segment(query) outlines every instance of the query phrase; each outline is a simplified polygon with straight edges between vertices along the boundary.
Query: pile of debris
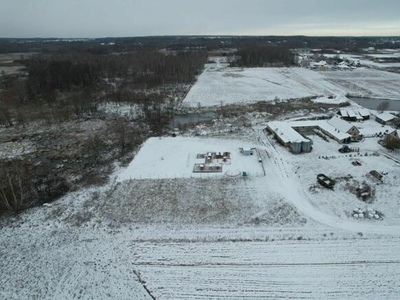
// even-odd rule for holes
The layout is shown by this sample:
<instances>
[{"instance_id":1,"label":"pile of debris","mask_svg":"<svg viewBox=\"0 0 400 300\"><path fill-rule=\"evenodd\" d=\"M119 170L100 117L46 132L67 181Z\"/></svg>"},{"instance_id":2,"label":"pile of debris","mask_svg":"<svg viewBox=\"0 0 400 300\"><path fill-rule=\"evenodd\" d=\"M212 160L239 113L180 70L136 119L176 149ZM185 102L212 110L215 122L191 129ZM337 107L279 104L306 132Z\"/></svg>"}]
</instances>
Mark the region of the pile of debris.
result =
<instances>
[{"instance_id":1,"label":"pile of debris","mask_svg":"<svg viewBox=\"0 0 400 300\"><path fill-rule=\"evenodd\" d=\"M370 208L366 208L362 209L360 208L356 208L358 209L354 209L353 212L352 216L355 218L360 219L366 219L383 220L384 215L381 212L377 211L374 210Z\"/></svg>"},{"instance_id":2,"label":"pile of debris","mask_svg":"<svg viewBox=\"0 0 400 300\"><path fill-rule=\"evenodd\" d=\"M359 199L365 202L367 202L371 203L373 200L372 196L374 196L375 192L375 190L368 184L364 181L363 183L359 185L356 189L356 194Z\"/></svg>"}]
</instances>

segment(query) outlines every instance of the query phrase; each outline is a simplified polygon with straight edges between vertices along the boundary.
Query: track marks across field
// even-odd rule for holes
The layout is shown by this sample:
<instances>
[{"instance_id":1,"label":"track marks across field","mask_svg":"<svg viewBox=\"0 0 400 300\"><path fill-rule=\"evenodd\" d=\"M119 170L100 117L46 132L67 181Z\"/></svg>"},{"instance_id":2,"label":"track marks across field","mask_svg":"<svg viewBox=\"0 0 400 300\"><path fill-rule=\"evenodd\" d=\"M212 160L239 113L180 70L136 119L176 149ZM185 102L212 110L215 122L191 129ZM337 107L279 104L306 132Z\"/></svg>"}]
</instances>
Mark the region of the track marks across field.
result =
<instances>
[{"instance_id":1,"label":"track marks across field","mask_svg":"<svg viewBox=\"0 0 400 300\"><path fill-rule=\"evenodd\" d=\"M380 240L375 243L367 239L355 240L301 241L243 243L187 244L178 243L164 244L143 244L139 246L141 254L136 256L136 266L147 281L149 288L158 299L259 299L272 298L311 299L331 299L368 298L376 294L385 299L395 298L400 289L394 278L399 277L400 257L398 253L400 245L397 240Z\"/></svg>"}]
</instances>

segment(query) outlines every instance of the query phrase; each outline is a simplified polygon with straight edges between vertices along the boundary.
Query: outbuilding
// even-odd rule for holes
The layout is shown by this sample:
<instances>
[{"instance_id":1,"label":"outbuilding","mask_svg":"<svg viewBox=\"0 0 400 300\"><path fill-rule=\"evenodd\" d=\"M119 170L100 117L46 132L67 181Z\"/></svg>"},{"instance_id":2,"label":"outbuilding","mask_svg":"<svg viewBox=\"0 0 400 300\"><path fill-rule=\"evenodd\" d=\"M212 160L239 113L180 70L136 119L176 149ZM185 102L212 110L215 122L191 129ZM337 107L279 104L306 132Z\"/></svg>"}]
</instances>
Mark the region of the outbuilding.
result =
<instances>
[{"instance_id":1,"label":"outbuilding","mask_svg":"<svg viewBox=\"0 0 400 300\"><path fill-rule=\"evenodd\" d=\"M379 123L383 124L384 125L388 124L394 121L394 120L398 118L392 114L391 114L387 112L384 112L375 116L375 120Z\"/></svg>"},{"instance_id":2,"label":"outbuilding","mask_svg":"<svg viewBox=\"0 0 400 300\"><path fill-rule=\"evenodd\" d=\"M253 150L250 148L245 148L245 147L241 149L241 153L246 156L254 155L253 154Z\"/></svg>"},{"instance_id":3,"label":"outbuilding","mask_svg":"<svg viewBox=\"0 0 400 300\"><path fill-rule=\"evenodd\" d=\"M312 152L312 140L307 139L290 126L287 122L270 122L267 126L267 131L273 134L278 141L284 146L288 147L292 153L297 154L304 152Z\"/></svg>"}]
</instances>

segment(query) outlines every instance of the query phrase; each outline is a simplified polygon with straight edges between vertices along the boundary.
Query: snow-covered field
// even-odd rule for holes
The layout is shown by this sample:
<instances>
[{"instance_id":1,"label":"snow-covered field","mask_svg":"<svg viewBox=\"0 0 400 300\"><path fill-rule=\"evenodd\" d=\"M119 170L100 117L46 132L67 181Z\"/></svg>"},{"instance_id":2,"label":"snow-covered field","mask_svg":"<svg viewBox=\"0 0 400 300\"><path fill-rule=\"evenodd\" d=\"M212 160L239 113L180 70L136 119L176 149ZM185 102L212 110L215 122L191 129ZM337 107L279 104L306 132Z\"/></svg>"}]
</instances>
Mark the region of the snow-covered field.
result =
<instances>
[{"instance_id":1,"label":"snow-covered field","mask_svg":"<svg viewBox=\"0 0 400 300\"><path fill-rule=\"evenodd\" d=\"M386 99L400 100L400 74L393 73L372 69L358 69L350 71L324 71L319 73L328 81L335 85L344 92L356 96L375 98Z\"/></svg>"},{"instance_id":2,"label":"snow-covered field","mask_svg":"<svg viewBox=\"0 0 400 300\"><path fill-rule=\"evenodd\" d=\"M136 157L126 170L119 177L120 181L129 179L164 178L197 177L224 176L227 172L232 175L236 174L240 174L244 171L253 176L259 176L264 175L256 154L248 156L241 154L239 148L252 148L255 146L239 140L205 139L199 138L167 137L165 138L151 138L147 140ZM231 158L228 163L223 163L222 159L216 159L213 163L222 163L222 172L214 173L193 173L194 164L204 163L204 158L198 159L196 155L209 153L210 152L230 152Z\"/></svg>"},{"instance_id":3,"label":"snow-covered field","mask_svg":"<svg viewBox=\"0 0 400 300\"><path fill-rule=\"evenodd\" d=\"M277 99L283 100L297 98L306 97L336 95L338 97L337 101L342 101L345 94L341 89L328 81L322 75L317 72L301 68L230 68L224 66L220 67L207 67L203 74L199 76L197 84L192 88L183 102L183 105L192 107L205 106L213 106L246 103L253 103L259 101L273 101Z\"/></svg>"},{"instance_id":4,"label":"snow-covered field","mask_svg":"<svg viewBox=\"0 0 400 300\"><path fill-rule=\"evenodd\" d=\"M263 160L266 176L251 176L252 171L260 168L256 157L246 157L257 162L247 164L250 176L246 178L229 178L225 177L197 178L136 179L113 183L100 189L74 193L54 203L51 207L37 208L19 215L1 225L0 268L3 275L0 279L0 297L7 299L127 299L227 299L238 298L377 299L396 299L400 291L398 283L400 262L400 230L398 164L384 156L372 156L373 152L382 150L374 137L359 143L362 166L352 166L350 156L339 155L339 145L334 141L327 142L316 136L310 136L314 142L314 150L310 153L295 156L257 129L254 133L254 144L266 153ZM335 178L351 174L354 180L369 182L375 189L375 198L372 204L365 204L348 191L340 180L333 192L316 185L316 175L321 171ZM157 148L156 157L171 150L169 144L176 140L176 158L187 162L187 152L197 148L200 139L184 138L150 139L140 151L146 154L150 148ZM366 205L384 213L384 220L356 220L347 212ZM226 146L237 148L240 141L227 138L221 141L210 139L202 140L209 146ZM381 185L365 174L371 169L387 172ZM357 125L366 132L379 131L380 125L371 120ZM151 152L143 156L139 153L133 162L144 162ZM136 164L136 168L144 173L145 165ZM116 177L128 172L128 168L115 173Z\"/></svg>"},{"instance_id":5,"label":"snow-covered field","mask_svg":"<svg viewBox=\"0 0 400 300\"><path fill-rule=\"evenodd\" d=\"M378 138L369 138L351 146L360 147L360 154L339 154L340 145L332 140L326 141L315 135L308 136L313 140L313 152L295 156L262 131L266 126L260 118L254 124L254 128L240 133L227 133L223 139L190 137L152 138L147 141L127 168L116 170L108 185L73 192L50 205L35 208L0 220L0 299L297 299L397 299L400 292L400 218L399 153L389 153L378 144ZM201 76L186 100L195 106L199 100L202 106L252 101L254 96L289 98L310 95L341 95L362 87L378 94L396 95L399 91L396 75L370 70L347 72L317 72L300 69L260 69L231 71L218 62ZM218 175L192 174L197 154L211 152L231 152L231 160ZM384 214L383 220L357 219L352 216L353 209L369 207ZM372 120L355 124L365 136L384 131L388 128ZM370 204L356 198L354 188L365 182L375 191ZM337 180L334 190L328 190L317 184L316 177L321 172ZM243 156L239 151L240 146L257 148L257 155ZM381 183L368 175L372 169L385 174ZM248 177L224 176L229 171L247 171ZM351 165L354 160L360 161L361 166ZM223 76L232 73L246 76Z\"/></svg>"},{"instance_id":6,"label":"snow-covered field","mask_svg":"<svg viewBox=\"0 0 400 300\"><path fill-rule=\"evenodd\" d=\"M199 76L197 84L192 88L183 102L184 107L200 107L252 103L259 101L268 101L283 100L306 97L319 97L326 103L326 96L335 96L328 101L338 103L346 101L345 95L350 94L357 96L388 99L400 99L400 74L393 73L372 69L361 68L349 71L317 71L301 68L230 68L224 65L207 67L203 74Z\"/></svg>"}]
</instances>

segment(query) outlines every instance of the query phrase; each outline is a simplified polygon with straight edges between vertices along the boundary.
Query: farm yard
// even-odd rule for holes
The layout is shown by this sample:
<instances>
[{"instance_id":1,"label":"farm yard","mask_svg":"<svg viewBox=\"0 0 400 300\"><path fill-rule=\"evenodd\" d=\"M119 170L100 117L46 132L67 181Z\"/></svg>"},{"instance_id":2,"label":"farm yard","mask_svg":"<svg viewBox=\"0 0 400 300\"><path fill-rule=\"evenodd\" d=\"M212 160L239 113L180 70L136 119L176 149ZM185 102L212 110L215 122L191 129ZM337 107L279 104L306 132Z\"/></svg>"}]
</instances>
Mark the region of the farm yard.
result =
<instances>
[{"instance_id":1,"label":"farm yard","mask_svg":"<svg viewBox=\"0 0 400 300\"><path fill-rule=\"evenodd\" d=\"M338 103L347 102L346 94L394 99L400 95L397 74L365 69L350 71L315 71L299 68L258 68L250 69L228 68L223 59L216 59L216 64L208 64L182 103L191 109L234 104L247 104L259 101L294 103L301 98L312 98L316 101L332 103L332 109L311 112L299 111L277 118L272 114L255 112L231 117L220 117L206 125L199 125L201 136L196 136L189 130L174 137L165 136L148 138L127 167L117 166L107 185L72 192L56 201L0 221L1 238L0 257L0 297L7 299L127 299L264 299L268 298L315 299L397 299L400 292L400 197L400 153L386 149L379 143L393 128L371 119L352 123L364 138L348 145L354 152L339 151L343 145L323 133L311 130L298 133L310 140L311 150L295 155L266 130L269 122L314 122L304 119L305 112L322 123L338 113ZM335 182L331 190L317 182L318 174L324 174ZM249 125L243 130L232 130L238 117L245 119ZM350 101L346 109L360 109L359 105ZM216 125L228 128L215 134Z\"/></svg>"}]
</instances>

